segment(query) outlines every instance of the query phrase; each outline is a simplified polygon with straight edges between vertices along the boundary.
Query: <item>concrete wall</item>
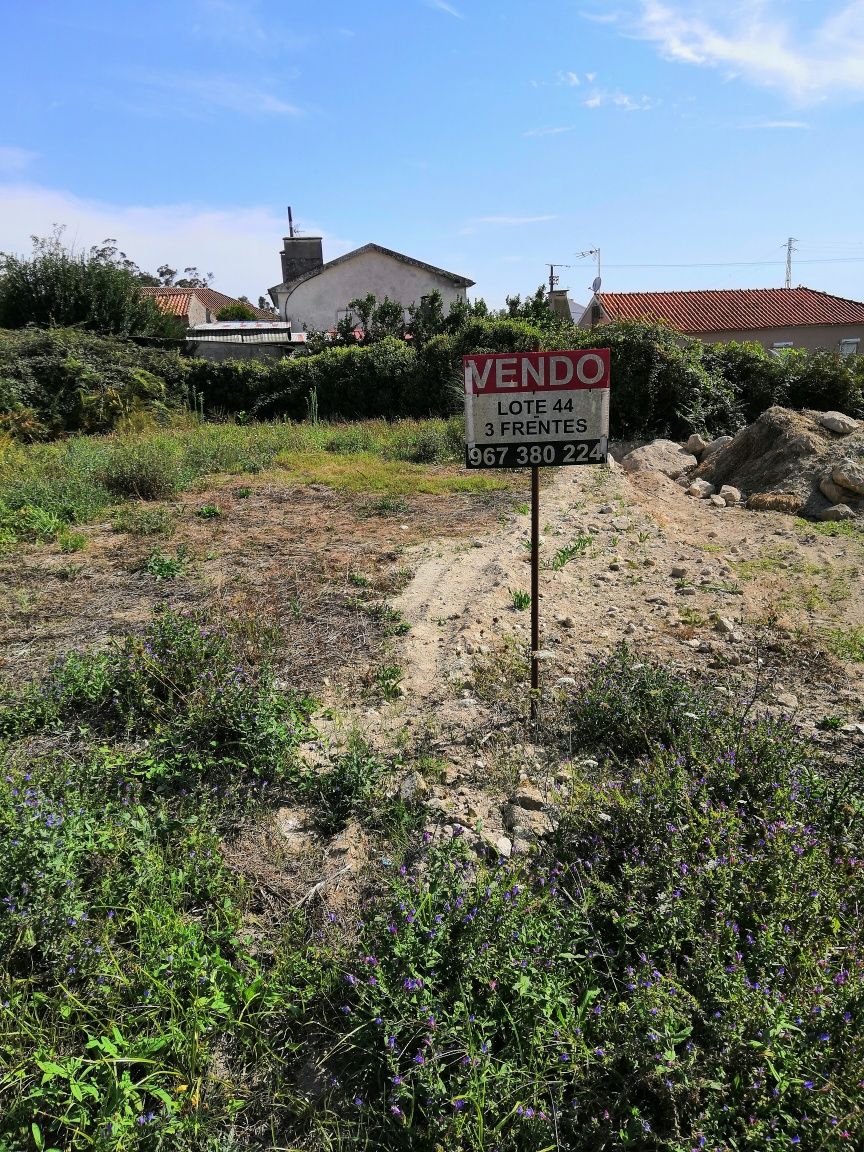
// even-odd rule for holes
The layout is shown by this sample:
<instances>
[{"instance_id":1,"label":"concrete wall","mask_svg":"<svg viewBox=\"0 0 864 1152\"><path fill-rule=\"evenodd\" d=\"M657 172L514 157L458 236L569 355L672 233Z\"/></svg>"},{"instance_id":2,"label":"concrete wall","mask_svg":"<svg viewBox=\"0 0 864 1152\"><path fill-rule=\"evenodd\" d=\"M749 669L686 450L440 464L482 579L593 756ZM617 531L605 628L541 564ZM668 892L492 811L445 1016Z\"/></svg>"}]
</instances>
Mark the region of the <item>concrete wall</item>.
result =
<instances>
[{"instance_id":1,"label":"concrete wall","mask_svg":"<svg viewBox=\"0 0 864 1152\"><path fill-rule=\"evenodd\" d=\"M228 360L243 360L274 361L291 355L296 349L298 345L282 344L222 342L210 340L196 341L191 339L186 341L185 350L188 355L218 363Z\"/></svg>"},{"instance_id":2,"label":"concrete wall","mask_svg":"<svg viewBox=\"0 0 864 1152\"><path fill-rule=\"evenodd\" d=\"M402 304L404 308L437 289L443 297L445 314L453 301L465 298L465 290L444 279L415 266L377 252L364 252L345 262L324 270L309 280L302 283L289 294L283 292L277 293L280 317L291 322L293 330L326 331L334 328L351 299L373 293L380 303L385 296Z\"/></svg>"},{"instance_id":3,"label":"concrete wall","mask_svg":"<svg viewBox=\"0 0 864 1152\"><path fill-rule=\"evenodd\" d=\"M841 339L856 339L860 340L859 353L864 354L864 325L808 325L785 328L757 329L745 331L704 333L697 334L697 338L707 343L748 342L757 342L770 351L776 343L790 343L796 348L801 348L809 351L826 350L839 353Z\"/></svg>"},{"instance_id":4,"label":"concrete wall","mask_svg":"<svg viewBox=\"0 0 864 1152\"><path fill-rule=\"evenodd\" d=\"M212 317L205 305L194 296L190 296L188 303L187 324L190 327L209 322L216 317Z\"/></svg>"}]
</instances>

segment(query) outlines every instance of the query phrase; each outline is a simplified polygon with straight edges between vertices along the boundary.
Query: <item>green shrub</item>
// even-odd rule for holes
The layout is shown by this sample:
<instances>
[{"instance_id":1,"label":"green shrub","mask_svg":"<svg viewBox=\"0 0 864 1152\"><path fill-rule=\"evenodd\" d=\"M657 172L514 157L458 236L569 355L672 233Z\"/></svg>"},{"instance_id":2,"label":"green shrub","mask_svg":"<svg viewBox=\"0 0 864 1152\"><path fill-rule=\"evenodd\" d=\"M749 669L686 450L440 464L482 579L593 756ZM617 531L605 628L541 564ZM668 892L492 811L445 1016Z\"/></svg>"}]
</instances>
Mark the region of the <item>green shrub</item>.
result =
<instances>
[{"instance_id":1,"label":"green shrub","mask_svg":"<svg viewBox=\"0 0 864 1152\"><path fill-rule=\"evenodd\" d=\"M643 667L622 652L589 674L574 704L575 734L582 746L616 758L604 766L574 771L568 796L550 797L560 819L548 856L479 866L453 845L399 876L364 908L354 954L339 952L315 1019L331 1085L324 1112L339 1117L341 1136L349 1145L432 1151L438 1147L515 1152L560 1147L585 1152L601 1147L667 1150L808 1147L864 1138L859 1080L864 1054L858 1022L863 986L859 911L864 893L864 821L859 782L839 781L789 723L720 713L709 691L661 669Z\"/></svg>"},{"instance_id":2,"label":"green shrub","mask_svg":"<svg viewBox=\"0 0 864 1152\"><path fill-rule=\"evenodd\" d=\"M294 771L293 749L300 735L306 732L306 703L276 693L267 663L252 664L243 652L243 640L231 628L213 626L202 619L166 612L157 615L146 631L105 652L69 655L45 683L0 701L0 729L13 733L44 730L73 723L106 738L125 736L147 737L147 745L133 769L151 785L174 790L206 783L234 789Z\"/></svg>"},{"instance_id":3,"label":"green shrub","mask_svg":"<svg viewBox=\"0 0 864 1152\"><path fill-rule=\"evenodd\" d=\"M217 312L216 317L216 321L253 321L257 319L257 315L251 306L241 301L237 301L227 305Z\"/></svg>"},{"instance_id":4,"label":"green shrub","mask_svg":"<svg viewBox=\"0 0 864 1152\"><path fill-rule=\"evenodd\" d=\"M99 473L99 481L113 494L123 497L133 497L143 500L162 499L175 493L181 486L184 477L182 451L180 446L174 438L159 435L148 437L124 437L110 443Z\"/></svg>"},{"instance_id":5,"label":"green shrub","mask_svg":"<svg viewBox=\"0 0 864 1152\"><path fill-rule=\"evenodd\" d=\"M141 347L134 343L67 329L42 331L0 332L0 425L22 440L48 439L66 432L100 432L112 430L120 421L143 412L157 415L185 403L186 364L176 353Z\"/></svg>"},{"instance_id":6,"label":"green shrub","mask_svg":"<svg viewBox=\"0 0 864 1152\"><path fill-rule=\"evenodd\" d=\"M158 335L176 335L176 327L172 318L163 314L154 300L141 294L141 282L133 272L95 254L76 253L63 247L61 229L48 238L33 238L33 252L30 258L0 253L0 326L7 328L34 326L42 328L76 327L104 334L127 336L131 334Z\"/></svg>"}]
</instances>

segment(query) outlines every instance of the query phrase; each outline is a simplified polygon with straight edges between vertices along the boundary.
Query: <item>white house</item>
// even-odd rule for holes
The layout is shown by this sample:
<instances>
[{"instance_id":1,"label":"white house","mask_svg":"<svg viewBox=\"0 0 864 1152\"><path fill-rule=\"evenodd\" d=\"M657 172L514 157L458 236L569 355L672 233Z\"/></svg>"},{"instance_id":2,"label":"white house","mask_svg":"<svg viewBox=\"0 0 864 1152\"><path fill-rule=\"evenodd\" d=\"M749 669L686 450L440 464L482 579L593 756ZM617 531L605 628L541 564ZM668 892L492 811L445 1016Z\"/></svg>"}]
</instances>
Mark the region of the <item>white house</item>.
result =
<instances>
[{"instance_id":1,"label":"white house","mask_svg":"<svg viewBox=\"0 0 864 1152\"><path fill-rule=\"evenodd\" d=\"M407 307L437 289L443 298L445 314L453 302L466 299L466 291L474 281L375 244L368 244L326 263L323 259L322 239L317 237L286 237L281 255L284 282L269 289L269 293L282 319L290 322L293 330L330 331L347 312L349 300L372 293L380 301L387 297Z\"/></svg>"}]
</instances>

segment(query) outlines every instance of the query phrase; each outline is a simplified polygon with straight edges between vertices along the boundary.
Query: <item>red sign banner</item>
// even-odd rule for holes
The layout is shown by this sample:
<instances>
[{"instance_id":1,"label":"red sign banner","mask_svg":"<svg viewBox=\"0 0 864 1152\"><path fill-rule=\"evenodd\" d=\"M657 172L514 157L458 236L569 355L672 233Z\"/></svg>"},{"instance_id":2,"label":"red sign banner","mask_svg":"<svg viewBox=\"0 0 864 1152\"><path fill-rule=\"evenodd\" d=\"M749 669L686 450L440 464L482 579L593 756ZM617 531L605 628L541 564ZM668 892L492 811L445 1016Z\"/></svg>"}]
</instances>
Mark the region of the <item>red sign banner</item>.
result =
<instances>
[{"instance_id":1,"label":"red sign banner","mask_svg":"<svg viewBox=\"0 0 864 1152\"><path fill-rule=\"evenodd\" d=\"M506 354L470 355L463 358L466 396L499 393L538 392L558 390L608 389L610 384L610 349L590 349Z\"/></svg>"}]
</instances>

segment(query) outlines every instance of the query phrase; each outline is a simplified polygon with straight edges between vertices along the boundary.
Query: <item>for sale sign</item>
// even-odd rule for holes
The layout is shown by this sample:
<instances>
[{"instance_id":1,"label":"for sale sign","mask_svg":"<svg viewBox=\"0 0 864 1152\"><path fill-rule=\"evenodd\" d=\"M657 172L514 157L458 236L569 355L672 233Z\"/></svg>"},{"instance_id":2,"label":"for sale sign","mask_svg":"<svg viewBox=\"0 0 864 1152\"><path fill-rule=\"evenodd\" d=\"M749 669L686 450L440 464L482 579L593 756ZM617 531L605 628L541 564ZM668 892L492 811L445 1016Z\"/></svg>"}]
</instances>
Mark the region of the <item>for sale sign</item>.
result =
<instances>
[{"instance_id":1,"label":"for sale sign","mask_svg":"<svg viewBox=\"0 0 864 1152\"><path fill-rule=\"evenodd\" d=\"M608 442L610 362L608 349L465 356L463 360L465 387L466 433L466 465L470 468L510 468L522 466L596 464L606 460Z\"/></svg>"}]
</instances>

